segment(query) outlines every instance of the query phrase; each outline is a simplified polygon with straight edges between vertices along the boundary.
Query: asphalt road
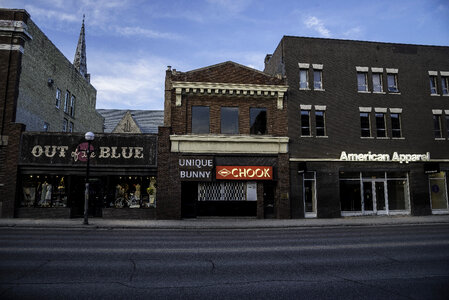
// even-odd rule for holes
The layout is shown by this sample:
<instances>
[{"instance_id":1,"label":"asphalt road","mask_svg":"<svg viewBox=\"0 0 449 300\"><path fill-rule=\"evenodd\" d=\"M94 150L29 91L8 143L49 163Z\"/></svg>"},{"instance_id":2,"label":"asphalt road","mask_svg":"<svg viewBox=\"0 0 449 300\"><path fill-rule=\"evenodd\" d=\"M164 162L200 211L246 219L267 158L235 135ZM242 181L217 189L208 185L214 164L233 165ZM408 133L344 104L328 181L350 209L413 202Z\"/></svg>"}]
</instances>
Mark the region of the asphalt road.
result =
<instances>
[{"instance_id":1,"label":"asphalt road","mask_svg":"<svg viewBox=\"0 0 449 300\"><path fill-rule=\"evenodd\" d=\"M0 299L65 299L69 298L100 299L262 299L449 299L449 225L418 225L417 226L312 228L281 230L177 230L108 230L92 229L62 230L6 228L0 229Z\"/></svg>"}]
</instances>

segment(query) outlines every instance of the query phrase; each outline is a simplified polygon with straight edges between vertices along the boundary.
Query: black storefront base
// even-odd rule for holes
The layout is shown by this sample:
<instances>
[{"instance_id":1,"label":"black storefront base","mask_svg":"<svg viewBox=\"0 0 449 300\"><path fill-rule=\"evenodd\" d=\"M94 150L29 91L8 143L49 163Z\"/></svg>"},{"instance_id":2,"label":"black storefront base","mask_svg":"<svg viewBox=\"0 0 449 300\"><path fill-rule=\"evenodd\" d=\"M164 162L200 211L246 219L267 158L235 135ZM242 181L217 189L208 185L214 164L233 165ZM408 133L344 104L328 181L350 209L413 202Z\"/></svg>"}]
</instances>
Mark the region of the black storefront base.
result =
<instances>
[{"instance_id":1,"label":"black storefront base","mask_svg":"<svg viewBox=\"0 0 449 300\"><path fill-rule=\"evenodd\" d=\"M140 208L102 208L102 215L104 219L135 219L148 220L152 220L156 219L156 208L144 208L146 209Z\"/></svg>"},{"instance_id":2,"label":"black storefront base","mask_svg":"<svg viewBox=\"0 0 449 300\"><path fill-rule=\"evenodd\" d=\"M17 208L16 215L19 218L34 218L38 219L41 218L63 218L67 219L70 218L71 214L71 209L67 207L42 208L36 207L20 207L22 208Z\"/></svg>"}]
</instances>

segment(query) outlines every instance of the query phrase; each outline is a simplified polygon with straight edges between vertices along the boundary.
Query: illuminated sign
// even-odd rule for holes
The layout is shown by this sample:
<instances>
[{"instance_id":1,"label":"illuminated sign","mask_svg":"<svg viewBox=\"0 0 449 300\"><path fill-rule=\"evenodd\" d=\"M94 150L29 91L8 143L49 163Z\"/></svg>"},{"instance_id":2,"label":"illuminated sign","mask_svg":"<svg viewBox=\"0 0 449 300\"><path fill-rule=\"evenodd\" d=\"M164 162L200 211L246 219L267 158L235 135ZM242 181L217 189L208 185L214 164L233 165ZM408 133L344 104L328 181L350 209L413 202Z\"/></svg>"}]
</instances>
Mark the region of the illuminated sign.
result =
<instances>
[{"instance_id":1,"label":"illuminated sign","mask_svg":"<svg viewBox=\"0 0 449 300\"><path fill-rule=\"evenodd\" d=\"M216 166L216 179L227 180L273 180L273 171L271 166Z\"/></svg>"},{"instance_id":2,"label":"illuminated sign","mask_svg":"<svg viewBox=\"0 0 449 300\"><path fill-rule=\"evenodd\" d=\"M426 162L430 161L430 151L425 154L402 154L395 151L391 156L388 154L376 154L371 152L365 153L347 153L344 151L342 151L340 157L340 161L360 161L364 162L368 161L385 162L394 162L405 163L407 164L411 162Z\"/></svg>"}]
</instances>

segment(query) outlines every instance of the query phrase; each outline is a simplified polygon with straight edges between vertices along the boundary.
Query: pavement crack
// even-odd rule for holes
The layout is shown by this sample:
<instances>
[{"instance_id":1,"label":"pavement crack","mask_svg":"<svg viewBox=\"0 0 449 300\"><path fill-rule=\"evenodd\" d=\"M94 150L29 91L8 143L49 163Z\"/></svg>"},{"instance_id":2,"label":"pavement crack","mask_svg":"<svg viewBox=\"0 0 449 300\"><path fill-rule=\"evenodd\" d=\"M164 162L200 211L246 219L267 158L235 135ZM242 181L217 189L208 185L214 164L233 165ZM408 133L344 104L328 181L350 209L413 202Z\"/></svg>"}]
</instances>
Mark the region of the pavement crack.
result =
<instances>
[{"instance_id":1,"label":"pavement crack","mask_svg":"<svg viewBox=\"0 0 449 300\"><path fill-rule=\"evenodd\" d=\"M133 280L133 278L136 272L136 268L137 269L135 261L131 258L130 257L131 264L132 262L133 267L129 280L129 282L132 282Z\"/></svg>"},{"instance_id":2,"label":"pavement crack","mask_svg":"<svg viewBox=\"0 0 449 300\"><path fill-rule=\"evenodd\" d=\"M37 266L28 271L26 271L21 275L20 275L14 280L18 281L33 273L37 271L52 261L50 260L46 260Z\"/></svg>"},{"instance_id":3,"label":"pavement crack","mask_svg":"<svg viewBox=\"0 0 449 300\"><path fill-rule=\"evenodd\" d=\"M211 268L210 273L213 273L214 272L216 267L214 261L211 259L206 260L211 264Z\"/></svg>"}]
</instances>

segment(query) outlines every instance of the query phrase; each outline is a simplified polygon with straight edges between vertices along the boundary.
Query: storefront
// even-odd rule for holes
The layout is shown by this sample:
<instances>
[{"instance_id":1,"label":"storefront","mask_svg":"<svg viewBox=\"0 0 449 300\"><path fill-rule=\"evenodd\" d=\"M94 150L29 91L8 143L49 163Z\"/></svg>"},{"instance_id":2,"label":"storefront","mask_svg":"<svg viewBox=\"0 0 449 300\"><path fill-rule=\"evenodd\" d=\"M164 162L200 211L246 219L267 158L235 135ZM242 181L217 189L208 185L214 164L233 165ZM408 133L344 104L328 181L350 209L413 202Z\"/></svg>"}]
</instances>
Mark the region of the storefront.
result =
<instances>
[{"instance_id":1,"label":"storefront","mask_svg":"<svg viewBox=\"0 0 449 300\"><path fill-rule=\"evenodd\" d=\"M90 168L90 191L89 212L92 217L149 218L155 218L157 202L157 175L156 162L157 140L156 135L141 134L137 135L123 134L97 134L91 145ZM86 150L88 146L83 134L67 134L23 133L19 171L18 203L16 213L17 217L79 217L83 215L84 207L84 195L87 161Z\"/></svg>"},{"instance_id":2,"label":"storefront","mask_svg":"<svg viewBox=\"0 0 449 300\"><path fill-rule=\"evenodd\" d=\"M300 217L301 212L306 217L330 217L376 215L421 215L449 213L448 206L448 189L447 176L449 169L449 164L443 159L432 159L430 152L414 154L405 154L394 152L390 154L360 153L349 153L342 151L339 159L290 159L292 167L298 171L295 175L297 184L291 186L293 198L298 204L292 203L292 213Z\"/></svg>"}]
</instances>

